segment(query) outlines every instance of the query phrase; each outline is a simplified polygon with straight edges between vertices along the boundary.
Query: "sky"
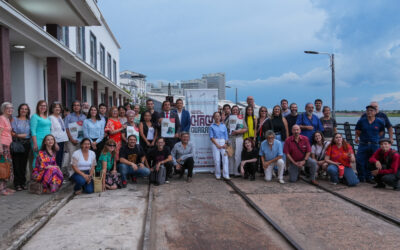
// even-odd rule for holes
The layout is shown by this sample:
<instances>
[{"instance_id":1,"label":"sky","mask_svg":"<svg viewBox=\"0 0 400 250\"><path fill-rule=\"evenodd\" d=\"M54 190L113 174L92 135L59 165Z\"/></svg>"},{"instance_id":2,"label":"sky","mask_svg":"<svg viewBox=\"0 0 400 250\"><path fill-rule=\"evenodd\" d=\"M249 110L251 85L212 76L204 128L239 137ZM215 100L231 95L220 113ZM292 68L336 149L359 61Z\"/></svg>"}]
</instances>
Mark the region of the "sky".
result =
<instances>
[{"instance_id":1,"label":"sky","mask_svg":"<svg viewBox=\"0 0 400 250\"><path fill-rule=\"evenodd\" d=\"M238 99L243 102L249 94L255 97L256 104L271 107L279 103L282 98L298 104L300 112L306 103L321 98L327 106L331 106L331 72L329 55L304 54L305 50L333 53L335 57L336 97L336 110L361 110L371 101L378 101L381 109L400 109L400 5L398 0L324 0L251 0L247 1L231 0L99 0L98 5L112 31L121 45L120 58L120 70L130 70L145 74L148 82L155 83L159 81L174 82L199 78L206 73L225 72L227 84L233 88L226 89L227 99L235 101L235 88L238 88Z\"/></svg>"}]
</instances>

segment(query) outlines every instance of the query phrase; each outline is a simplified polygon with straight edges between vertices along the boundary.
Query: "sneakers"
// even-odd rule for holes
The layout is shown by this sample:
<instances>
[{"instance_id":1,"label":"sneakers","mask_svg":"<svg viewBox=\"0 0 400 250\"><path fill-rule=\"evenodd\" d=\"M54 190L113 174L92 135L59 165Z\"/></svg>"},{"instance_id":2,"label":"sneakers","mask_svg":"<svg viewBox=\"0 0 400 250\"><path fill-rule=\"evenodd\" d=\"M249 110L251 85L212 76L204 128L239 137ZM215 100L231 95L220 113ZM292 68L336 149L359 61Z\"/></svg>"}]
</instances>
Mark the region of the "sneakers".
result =
<instances>
[{"instance_id":1,"label":"sneakers","mask_svg":"<svg viewBox=\"0 0 400 250\"><path fill-rule=\"evenodd\" d=\"M221 177L216 177L216 180L221 180Z\"/></svg>"},{"instance_id":2,"label":"sneakers","mask_svg":"<svg viewBox=\"0 0 400 250\"><path fill-rule=\"evenodd\" d=\"M332 185L337 185L337 183L335 182L331 182Z\"/></svg>"},{"instance_id":3,"label":"sneakers","mask_svg":"<svg viewBox=\"0 0 400 250\"><path fill-rule=\"evenodd\" d=\"M127 186L127 181L122 181L122 188L126 188Z\"/></svg>"},{"instance_id":4,"label":"sneakers","mask_svg":"<svg viewBox=\"0 0 400 250\"><path fill-rule=\"evenodd\" d=\"M224 177L224 180L231 180L231 178L229 177Z\"/></svg>"},{"instance_id":5,"label":"sneakers","mask_svg":"<svg viewBox=\"0 0 400 250\"><path fill-rule=\"evenodd\" d=\"M376 188L385 188L386 186L386 185L382 183L378 183L378 184L373 187Z\"/></svg>"},{"instance_id":6,"label":"sneakers","mask_svg":"<svg viewBox=\"0 0 400 250\"><path fill-rule=\"evenodd\" d=\"M281 184L284 184L285 183L283 179L279 179L279 181L277 181Z\"/></svg>"},{"instance_id":7,"label":"sneakers","mask_svg":"<svg viewBox=\"0 0 400 250\"><path fill-rule=\"evenodd\" d=\"M166 180L165 183L166 184L170 184L170 181Z\"/></svg>"}]
</instances>

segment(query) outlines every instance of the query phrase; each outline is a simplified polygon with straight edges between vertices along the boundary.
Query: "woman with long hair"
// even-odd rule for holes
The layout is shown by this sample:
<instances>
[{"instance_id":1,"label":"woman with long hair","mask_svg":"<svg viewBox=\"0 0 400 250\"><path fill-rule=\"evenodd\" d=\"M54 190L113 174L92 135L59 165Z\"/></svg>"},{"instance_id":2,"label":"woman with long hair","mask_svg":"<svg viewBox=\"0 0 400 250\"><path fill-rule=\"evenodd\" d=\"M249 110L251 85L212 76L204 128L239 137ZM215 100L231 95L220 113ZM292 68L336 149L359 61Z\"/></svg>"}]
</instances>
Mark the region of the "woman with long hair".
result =
<instances>
[{"instance_id":1,"label":"woman with long hair","mask_svg":"<svg viewBox=\"0 0 400 250\"><path fill-rule=\"evenodd\" d=\"M286 120L287 119L282 116L281 108L279 105L275 105L273 108L272 114L271 115L270 122L264 123L264 131L272 130L275 134L275 139L276 139L283 143L289 136L288 125Z\"/></svg>"},{"instance_id":2,"label":"woman with long hair","mask_svg":"<svg viewBox=\"0 0 400 250\"><path fill-rule=\"evenodd\" d=\"M30 120L30 124L32 144L34 160L33 161L33 167L37 166L36 165L35 162L39 152L39 149L42 148L42 143L45 136L51 133L51 121L48 116L48 106L45 100L41 100L37 103L36 110L36 114L33 115Z\"/></svg>"},{"instance_id":3,"label":"woman with long hair","mask_svg":"<svg viewBox=\"0 0 400 250\"><path fill-rule=\"evenodd\" d=\"M262 129L265 127L263 127L266 122L270 121L268 117L268 110L265 106L261 106L259 110L259 114L257 120L256 140L256 145L255 143L256 148L260 148L261 144L261 143L264 139L264 133L267 132ZM264 173L263 167L260 158L258 161L258 170L260 173L263 178L265 174Z\"/></svg>"},{"instance_id":4,"label":"woman with long hair","mask_svg":"<svg viewBox=\"0 0 400 250\"><path fill-rule=\"evenodd\" d=\"M157 139L158 135L158 131L155 124L151 121L151 115L150 111L145 111L143 114L144 120L140 123L139 128L140 140L140 144L146 153L150 152L149 151L155 147L155 143Z\"/></svg>"},{"instance_id":5,"label":"woman with long hair","mask_svg":"<svg viewBox=\"0 0 400 250\"><path fill-rule=\"evenodd\" d=\"M121 123L121 124L125 124L127 122L126 111L127 111L125 107L123 106L119 106L118 109L118 116Z\"/></svg>"},{"instance_id":6,"label":"woman with long hair","mask_svg":"<svg viewBox=\"0 0 400 250\"><path fill-rule=\"evenodd\" d=\"M245 116L244 120L247 125L248 129L243 135L243 139L250 138L254 140L255 140L256 133L257 127L257 120L254 114L254 110L252 106L247 106L245 109Z\"/></svg>"},{"instance_id":7,"label":"woman with long hair","mask_svg":"<svg viewBox=\"0 0 400 250\"><path fill-rule=\"evenodd\" d=\"M135 112L135 116L134 121L135 122L137 126L139 126L141 119L140 109L140 105L139 104L135 104L133 110Z\"/></svg>"},{"instance_id":8,"label":"woman with long hair","mask_svg":"<svg viewBox=\"0 0 400 250\"><path fill-rule=\"evenodd\" d=\"M311 147L311 158L315 160L317 163L317 174L319 170L319 172L323 173L327 170L328 164L325 159L325 153L328 146L329 146L330 142L325 140L323 133L319 131L317 131L313 134L312 138Z\"/></svg>"},{"instance_id":9,"label":"woman with long hair","mask_svg":"<svg viewBox=\"0 0 400 250\"><path fill-rule=\"evenodd\" d=\"M74 191L76 195L82 194L82 188L85 193L94 193L94 186L92 178L95 168L96 164L96 156L94 152L90 150L91 142L89 138L84 138L80 143L80 149L74 152L72 156L72 169L74 170L74 174L70 177L75 183Z\"/></svg>"},{"instance_id":10,"label":"woman with long hair","mask_svg":"<svg viewBox=\"0 0 400 250\"><path fill-rule=\"evenodd\" d=\"M10 121L12 117L13 109L13 105L9 102L5 102L1 104L0 127L0 158L1 162L6 162L11 164L10 146L12 142L12 129ZM7 184L8 180L13 180L13 171L11 166L9 178L0 179L0 194L5 195L9 195L14 193L15 191L7 188Z\"/></svg>"},{"instance_id":11,"label":"woman with long hair","mask_svg":"<svg viewBox=\"0 0 400 250\"><path fill-rule=\"evenodd\" d=\"M17 191L26 190L26 168L29 156L30 150L30 140L31 136L30 127L30 109L28 104L24 103L19 105L18 109L18 113L17 117L14 117L11 122L12 130L13 141L23 144L24 152L11 152L12 156L13 167L14 173L14 186Z\"/></svg>"},{"instance_id":12,"label":"woman with long hair","mask_svg":"<svg viewBox=\"0 0 400 250\"><path fill-rule=\"evenodd\" d=\"M84 138L88 138L90 142L90 148L96 153L96 157L98 158L102 149L99 145L102 141L104 137L104 130L105 122L100 116L98 110L96 106L91 106L89 109L88 116L87 114L87 119L84 120L83 125L83 130Z\"/></svg>"},{"instance_id":13,"label":"woman with long hair","mask_svg":"<svg viewBox=\"0 0 400 250\"><path fill-rule=\"evenodd\" d=\"M254 141L250 138L246 138L243 144L243 148L241 156L240 172L244 177L244 179L248 179L250 176L250 180L253 181L255 180L256 164L258 157L258 151L255 147L255 145Z\"/></svg>"},{"instance_id":14,"label":"woman with long hair","mask_svg":"<svg viewBox=\"0 0 400 250\"><path fill-rule=\"evenodd\" d=\"M117 143L112 139L108 139L102 151L96 166L96 173L101 173L103 177L103 192L107 189L114 190L118 188L122 184L117 172L116 165L117 160L116 159L116 151Z\"/></svg>"},{"instance_id":15,"label":"woman with long hair","mask_svg":"<svg viewBox=\"0 0 400 250\"><path fill-rule=\"evenodd\" d=\"M109 139L112 139L116 144L115 154L116 154L115 158L118 162L119 158L119 151L122 145L122 133L121 133L126 127L126 125L122 125L119 119L119 115L117 107L116 108L115 106L110 109L109 116L107 123L105 127L105 132L109 134Z\"/></svg>"},{"instance_id":16,"label":"woman with long hair","mask_svg":"<svg viewBox=\"0 0 400 250\"><path fill-rule=\"evenodd\" d=\"M68 136L66 132L66 128L64 122L62 118L63 108L61 103L59 102L55 102L50 105L50 113L49 118L51 122L51 133L55 138L58 148L56 155L56 159L57 165L61 167L64 153L64 143L68 141Z\"/></svg>"},{"instance_id":17,"label":"woman with long hair","mask_svg":"<svg viewBox=\"0 0 400 250\"><path fill-rule=\"evenodd\" d=\"M47 193L49 192L53 193L58 191L61 186L63 182L63 175L59 167L56 162L56 145L55 136L49 134L44 137L43 142L39 151L35 162L35 166L32 173L32 180L42 184L43 193Z\"/></svg>"}]
</instances>

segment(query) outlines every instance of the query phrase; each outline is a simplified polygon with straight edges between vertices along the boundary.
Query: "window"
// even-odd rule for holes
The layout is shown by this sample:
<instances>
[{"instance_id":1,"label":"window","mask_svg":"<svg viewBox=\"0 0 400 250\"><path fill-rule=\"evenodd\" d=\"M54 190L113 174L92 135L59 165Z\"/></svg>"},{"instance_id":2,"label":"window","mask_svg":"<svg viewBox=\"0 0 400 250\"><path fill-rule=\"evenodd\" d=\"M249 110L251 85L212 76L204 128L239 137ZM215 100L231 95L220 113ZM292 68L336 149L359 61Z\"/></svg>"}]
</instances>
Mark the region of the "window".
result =
<instances>
[{"instance_id":1,"label":"window","mask_svg":"<svg viewBox=\"0 0 400 250\"><path fill-rule=\"evenodd\" d=\"M113 101L113 100L112 96L109 96L109 105L110 107L114 106Z\"/></svg>"},{"instance_id":2,"label":"window","mask_svg":"<svg viewBox=\"0 0 400 250\"><path fill-rule=\"evenodd\" d=\"M82 86L82 100L83 102L87 102L87 87L86 86Z\"/></svg>"},{"instance_id":3,"label":"window","mask_svg":"<svg viewBox=\"0 0 400 250\"><path fill-rule=\"evenodd\" d=\"M76 38L77 36L76 42L77 40L76 48L77 46L76 53L80 58L84 60L86 59L85 52L85 27L77 27L76 32L77 30Z\"/></svg>"},{"instance_id":4,"label":"window","mask_svg":"<svg viewBox=\"0 0 400 250\"><path fill-rule=\"evenodd\" d=\"M92 34L94 33L90 33L90 64L95 68L97 68L97 50L96 37Z\"/></svg>"},{"instance_id":5,"label":"window","mask_svg":"<svg viewBox=\"0 0 400 250\"><path fill-rule=\"evenodd\" d=\"M113 60L113 82L116 83L117 83L117 71L116 62L117 61Z\"/></svg>"},{"instance_id":6,"label":"window","mask_svg":"<svg viewBox=\"0 0 400 250\"><path fill-rule=\"evenodd\" d=\"M107 67L108 75L107 75L110 80L111 80L111 56L108 52L107 57Z\"/></svg>"},{"instance_id":7,"label":"window","mask_svg":"<svg viewBox=\"0 0 400 250\"><path fill-rule=\"evenodd\" d=\"M104 76L105 74L105 49L103 45L101 43L100 46L100 71Z\"/></svg>"},{"instance_id":8,"label":"window","mask_svg":"<svg viewBox=\"0 0 400 250\"><path fill-rule=\"evenodd\" d=\"M60 39L61 43L68 47L69 47L69 27L67 26L65 26L60 29L61 30Z\"/></svg>"}]
</instances>

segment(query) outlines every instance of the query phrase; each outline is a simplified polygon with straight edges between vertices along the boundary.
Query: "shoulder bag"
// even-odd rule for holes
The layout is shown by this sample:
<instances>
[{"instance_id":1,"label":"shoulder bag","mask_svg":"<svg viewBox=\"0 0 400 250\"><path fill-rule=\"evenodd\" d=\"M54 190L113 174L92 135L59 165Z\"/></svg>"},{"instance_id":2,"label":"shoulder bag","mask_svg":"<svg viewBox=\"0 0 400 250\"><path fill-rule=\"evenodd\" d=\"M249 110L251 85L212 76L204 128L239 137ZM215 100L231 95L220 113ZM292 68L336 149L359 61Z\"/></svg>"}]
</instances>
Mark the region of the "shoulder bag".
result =
<instances>
[{"instance_id":1,"label":"shoulder bag","mask_svg":"<svg viewBox=\"0 0 400 250\"><path fill-rule=\"evenodd\" d=\"M6 160L3 154L0 159L0 179L6 179L10 178L11 172L11 163Z\"/></svg>"}]
</instances>

